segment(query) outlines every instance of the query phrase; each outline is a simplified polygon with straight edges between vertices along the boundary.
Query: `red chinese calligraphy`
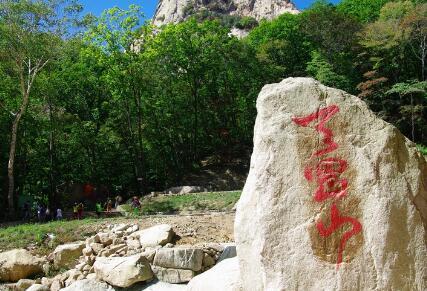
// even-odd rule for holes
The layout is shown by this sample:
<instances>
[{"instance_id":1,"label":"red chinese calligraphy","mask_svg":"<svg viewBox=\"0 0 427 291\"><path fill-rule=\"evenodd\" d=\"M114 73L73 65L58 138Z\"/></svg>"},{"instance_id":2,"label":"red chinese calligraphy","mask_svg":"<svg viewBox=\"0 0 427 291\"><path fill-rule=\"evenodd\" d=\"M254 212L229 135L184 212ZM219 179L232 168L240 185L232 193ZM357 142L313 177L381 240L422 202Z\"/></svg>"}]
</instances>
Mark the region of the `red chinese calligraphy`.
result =
<instances>
[{"instance_id":1,"label":"red chinese calligraphy","mask_svg":"<svg viewBox=\"0 0 427 291\"><path fill-rule=\"evenodd\" d=\"M316 182L317 188L314 194L314 200L317 202L322 202L330 198L334 200L330 210L332 215L330 215L331 221L330 226L326 228L321 220L317 221L316 226L319 233L322 237L327 237L346 224L352 224L351 230L345 232L341 238L338 250L337 264L342 263L342 258L346 243L350 238L358 233L362 230L362 225L357 219L341 215L335 201L347 195L348 181L346 178L341 178L341 176L348 167L348 163L344 160L336 157L328 157L321 160L314 166L306 166L304 170L304 177L310 182ZM326 123L340 110L337 105L332 105L319 110L305 117L296 117L292 119L296 124L307 128L313 121L318 120L318 122L314 127L316 131L323 135L323 142L326 147L316 151L312 154L311 158L320 157L332 152L338 148L338 144L333 139L333 134L332 130L326 127Z\"/></svg>"},{"instance_id":2,"label":"red chinese calligraphy","mask_svg":"<svg viewBox=\"0 0 427 291\"><path fill-rule=\"evenodd\" d=\"M319 123L315 127L316 131L323 134L323 143L326 144L326 148L317 151L312 155L317 156L321 156L328 153L333 151L338 148L338 144L333 141L333 133L331 129L325 127L325 125L335 114L339 112L339 108L335 105L331 105L331 106L321 109L316 112L309 115L305 117L300 118L296 117L292 119L295 123L301 126L306 127L315 120L319 119Z\"/></svg>"},{"instance_id":3,"label":"red chinese calligraphy","mask_svg":"<svg viewBox=\"0 0 427 291\"><path fill-rule=\"evenodd\" d=\"M348 223L352 224L352 229L344 233L343 237L341 238L339 247L338 251L338 255L337 264L340 264L342 261L342 256L347 240L361 231L362 227L361 223L356 219L354 218L341 216L337 207L335 203L331 206L331 223L329 227L325 229L323 222L319 220L316 224L318 230L320 235L326 237L330 236L330 235L345 224Z\"/></svg>"}]
</instances>

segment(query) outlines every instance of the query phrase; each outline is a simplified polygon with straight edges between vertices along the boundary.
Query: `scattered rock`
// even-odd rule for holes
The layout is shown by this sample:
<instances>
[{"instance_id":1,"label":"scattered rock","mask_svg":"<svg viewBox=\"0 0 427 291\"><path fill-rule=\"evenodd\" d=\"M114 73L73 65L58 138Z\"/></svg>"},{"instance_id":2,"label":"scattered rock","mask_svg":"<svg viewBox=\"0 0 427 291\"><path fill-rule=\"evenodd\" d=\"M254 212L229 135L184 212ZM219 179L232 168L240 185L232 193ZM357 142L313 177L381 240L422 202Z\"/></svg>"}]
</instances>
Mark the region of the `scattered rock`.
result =
<instances>
[{"instance_id":1,"label":"scattered rock","mask_svg":"<svg viewBox=\"0 0 427 291\"><path fill-rule=\"evenodd\" d=\"M113 237L108 233L99 233L95 235L95 240L97 243L101 243L103 246L107 246L113 243Z\"/></svg>"},{"instance_id":2,"label":"scattered rock","mask_svg":"<svg viewBox=\"0 0 427 291\"><path fill-rule=\"evenodd\" d=\"M104 245L100 243L92 243L91 242L90 247L95 255L99 254L103 249L104 247Z\"/></svg>"},{"instance_id":3,"label":"scattered rock","mask_svg":"<svg viewBox=\"0 0 427 291\"><path fill-rule=\"evenodd\" d=\"M174 235L173 229L170 225L166 224L161 224L142 230L136 232L131 235L133 237L139 238L142 247L153 247L159 245L163 246L171 241Z\"/></svg>"},{"instance_id":4,"label":"scattered rock","mask_svg":"<svg viewBox=\"0 0 427 291\"><path fill-rule=\"evenodd\" d=\"M329 88L310 78L289 78L279 83L264 86L257 100L258 115L255 123L254 144L250 172L237 208L235 224L235 233L244 290L404 290L427 290L427 182L427 164L412 142L407 139L393 126L376 117L363 101L340 90Z\"/></svg>"},{"instance_id":5,"label":"scattered rock","mask_svg":"<svg viewBox=\"0 0 427 291\"><path fill-rule=\"evenodd\" d=\"M169 249L163 248L156 251L153 263L154 265L166 268L187 269L195 271L199 271L202 267L203 257L203 252L201 249L189 248L175 248Z\"/></svg>"},{"instance_id":6,"label":"scattered rock","mask_svg":"<svg viewBox=\"0 0 427 291\"><path fill-rule=\"evenodd\" d=\"M85 246L85 242L74 242L76 243L72 243L63 245L59 245L53 252L54 264L56 268L72 268L78 263L78 259L80 256Z\"/></svg>"},{"instance_id":7,"label":"scattered rock","mask_svg":"<svg viewBox=\"0 0 427 291\"><path fill-rule=\"evenodd\" d=\"M237 257L235 258L227 259L219 263L209 270L193 278L189 283L187 287L187 291L243 291L241 283L240 278L239 266ZM276 290L282 290L281 288Z\"/></svg>"},{"instance_id":8,"label":"scattered rock","mask_svg":"<svg viewBox=\"0 0 427 291\"><path fill-rule=\"evenodd\" d=\"M98 279L102 280L114 286L121 287L128 287L137 282L146 281L152 278L153 276L149 263L143 255L140 254L129 257L125 257L97 258L97 259L94 265L94 269Z\"/></svg>"},{"instance_id":9,"label":"scattered rock","mask_svg":"<svg viewBox=\"0 0 427 291\"><path fill-rule=\"evenodd\" d=\"M16 249L1 253L0 254L0 281L7 282L17 282L18 280L27 278L30 276L41 273L43 272L42 267L46 261L31 255L31 253L24 249Z\"/></svg>"}]
</instances>

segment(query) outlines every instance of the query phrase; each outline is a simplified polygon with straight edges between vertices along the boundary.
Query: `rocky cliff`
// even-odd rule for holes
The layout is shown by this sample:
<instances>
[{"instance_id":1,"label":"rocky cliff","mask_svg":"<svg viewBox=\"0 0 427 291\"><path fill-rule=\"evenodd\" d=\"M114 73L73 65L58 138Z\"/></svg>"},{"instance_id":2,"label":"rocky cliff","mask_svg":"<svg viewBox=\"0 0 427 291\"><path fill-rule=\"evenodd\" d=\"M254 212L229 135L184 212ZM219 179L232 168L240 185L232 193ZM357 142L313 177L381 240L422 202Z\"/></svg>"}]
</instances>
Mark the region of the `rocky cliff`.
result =
<instances>
[{"instance_id":1,"label":"rocky cliff","mask_svg":"<svg viewBox=\"0 0 427 291\"><path fill-rule=\"evenodd\" d=\"M198 13L210 13L218 15L230 15L251 17L257 20L274 18L284 13L291 13L295 14L299 12L291 0L160 0L153 18L153 23L158 26L169 23L176 23L184 20L191 15Z\"/></svg>"}]
</instances>

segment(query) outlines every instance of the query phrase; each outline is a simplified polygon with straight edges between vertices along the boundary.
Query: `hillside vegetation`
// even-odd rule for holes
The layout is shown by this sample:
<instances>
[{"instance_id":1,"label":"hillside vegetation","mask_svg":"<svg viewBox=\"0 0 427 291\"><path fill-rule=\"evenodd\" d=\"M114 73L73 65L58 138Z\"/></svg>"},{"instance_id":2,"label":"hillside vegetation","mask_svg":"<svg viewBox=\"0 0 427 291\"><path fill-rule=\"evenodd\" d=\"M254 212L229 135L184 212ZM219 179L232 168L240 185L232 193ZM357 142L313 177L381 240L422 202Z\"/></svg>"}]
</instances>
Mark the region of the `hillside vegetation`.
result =
<instances>
[{"instance_id":1,"label":"hillside vegetation","mask_svg":"<svg viewBox=\"0 0 427 291\"><path fill-rule=\"evenodd\" d=\"M141 10L133 4L128 10L113 8L106 11L98 18L81 15L82 7L75 1L7 0L0 3L0 202L4 206L0 216L8 212L18 217L24 201L34 201L56 207L71 196L67 191L74 184L87 185L96 192L101 189L109 195L138 196L180 184L184 176L201 168L201 161L212 154L230 160L234 152L241 152L252 146L257 94L264 85L294 76L310 76L329 86L340 88L363 99L379 116L398 127L406 136L417 143L421 151L427 154L427 87L425 66L427 47L427 4L423 1L343 0L336 6L320 0L298 15L285 14L271 21L261 21L246 38L240 39L229 35L230 29L214 17L189 19L182 23L156 28L149 23L141 23ZM165 208L181 208L177 200Z\"/></svg>"}]
</instances>

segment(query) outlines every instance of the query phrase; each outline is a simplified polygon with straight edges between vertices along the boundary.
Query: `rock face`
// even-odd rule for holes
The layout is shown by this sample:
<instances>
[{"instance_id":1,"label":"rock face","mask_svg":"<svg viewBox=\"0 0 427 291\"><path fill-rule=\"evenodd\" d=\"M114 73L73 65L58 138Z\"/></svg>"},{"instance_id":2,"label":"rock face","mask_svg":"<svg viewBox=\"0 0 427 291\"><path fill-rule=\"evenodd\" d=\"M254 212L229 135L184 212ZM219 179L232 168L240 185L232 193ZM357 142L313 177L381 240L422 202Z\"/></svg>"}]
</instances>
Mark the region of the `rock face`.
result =
<instances>
[{"instance_id":1,"label":"rock face","mask_svg":"<svg viewBox=\"0 0 427 291\"><path fill-rule=\"evenodd\" d=\"M165 248L157 251L153 263L154 265L166 268L182 269L186 269L190 270L197 271L201 270L204 254L201 249L187 248Z\"/></svg>"},{"instance_id":2,"label":"rock face","mask_svg":"<svg viewBox=\"0 0 427 291\"><path fill-rule=\"evenodd\" d=\"M157 279L163 282L174 284L188 282L195 276L195 272L191 270L184 269L180 269L164 268L156 266L152 266L152 269L154 274Z\"/></svg>"},{"instance_id":3,"label":"rock face","mask_svg":"<svg viewBox=\"0 0 427 291\"><path fill-rule=\"evenodd\" d=\"M31 253L24 249L16 249L6 252L0 253L0 282L14 282L42 272L42 267L45 262L44 260L33 256Z\"/></svg>"},{"instance_id":4,"label":"rock face","mask_svg":"<svg viewBox=\"0 0 427 291\"><path fill-rule=\"evenodd\" d=\"M78 262L78 258L79 258L85 246L85 242L77 242L68 244L62 245L60 245L54 250L53 255L54 263L55 267L60 268L71 268L75 266Z\"/></svg>"},{"instance_id":5,"label":"rock face","mask_svg":"<svg viewBox=\"0 0 427 291\"><path fill-rule=\"evenodd\" d=\"M143 255L139 254L128 257L109 257L111 258L98 257L94 265L94 269L98 279L106 282L114 286L125 288L130 286L137 282L145 281L151 279L153 276L149 263Z\"/></svg>"},{"instance_id":6,"label":"rock face","mask_svg":"<svg viewBox=\"0 0 427 291\"><path fill-rule=\"evenodd\" d=\"M191 15L199 11L207 10L213 13L228 15L248 16L260 20L264 18L271 19L276 17L284 13L299 13L294 4L289 0L159 0L159 2L153 20L154 25L159 26L164 24L181 22Z\"/></svg>"},{"instance_id":7,"label":"rock face","mask_svg":"<svg viewBox=\"0 0 427 291\"><path fill-rule=\"evenodd\" d=\"M427 290L427 165L425 159L418 153L414 144L407 139L393 126L377 118L363 101L342 91L326 87L310 78L289 78L277 84L268 85L263 88L257 100L258 115L255 123L254 148L249 175L237 208L235 227L237 250L244 290L375 290Z\"/></svg>"},{"instance_id":8,"label":"rock face","mask_svg":"<svg viewBox=\"0 0 427 291\"><path fill-rule=\"evenodd\" d=\"M224 291L243 291L240 279L240 274L238 260L236 257L231 259L226 259L219 263L211 269L197 276L190 281L187 287L187 291L215 291L219 290ZM254 290L250 288L246 290Z\"/></svg>"}]
</instances>

